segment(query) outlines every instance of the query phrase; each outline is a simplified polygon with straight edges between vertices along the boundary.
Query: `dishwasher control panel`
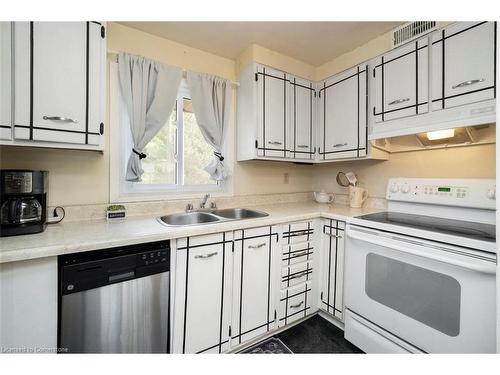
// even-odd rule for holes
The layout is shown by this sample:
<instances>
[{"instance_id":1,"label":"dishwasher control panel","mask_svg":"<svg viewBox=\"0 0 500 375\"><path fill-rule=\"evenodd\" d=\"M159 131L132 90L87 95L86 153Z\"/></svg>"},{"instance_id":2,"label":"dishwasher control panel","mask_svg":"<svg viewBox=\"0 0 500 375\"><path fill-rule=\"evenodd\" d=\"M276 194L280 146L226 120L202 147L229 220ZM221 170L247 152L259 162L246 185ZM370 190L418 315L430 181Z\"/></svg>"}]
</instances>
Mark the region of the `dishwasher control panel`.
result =
<instances>
[{"instance_id":1,"label":"dishwasher control panel","mask_svg":"<svg viewBox=\"0 0 500 375\"><path fill-rule=\"evenodd\" d=\"M162 263L168 262L168 258L169 252L166 250L154 250L156 251L147 252L140 254L138 254L138 263L144 265L142 266L147 266Z\"/></svg>"},{"instance_id":2,"label":"dishwasher control panel","mask_svg":"<svg viewBox=\"0 0 500 375\"><path fill-rule=\"evenodd\" d=\"M59 280L60 290L63 295L104 286L111 284L132 280L147 276L170 271L170 241L164 241L155 242L87 252L59 256Z\"/></svg>"}]
</instances>

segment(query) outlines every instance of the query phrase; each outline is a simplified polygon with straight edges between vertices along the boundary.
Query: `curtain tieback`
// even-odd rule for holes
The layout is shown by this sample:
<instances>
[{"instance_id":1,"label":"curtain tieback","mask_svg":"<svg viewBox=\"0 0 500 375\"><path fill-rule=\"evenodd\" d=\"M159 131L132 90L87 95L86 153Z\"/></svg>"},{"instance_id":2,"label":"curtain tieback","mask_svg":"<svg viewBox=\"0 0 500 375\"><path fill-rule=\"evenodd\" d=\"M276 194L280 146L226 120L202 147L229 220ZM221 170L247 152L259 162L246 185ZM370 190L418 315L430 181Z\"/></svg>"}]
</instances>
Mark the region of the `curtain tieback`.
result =
<instances>
[{"instance_id":1,"label":"curtain tieback","mask_svg":"<svg viewBox=\"0 0 500 375\"><path fill-rule=\"evenodd\" d=\"M216 152L215 150L214 155L220 160L218 161L223 161L224 159L224 158L220 152Z\"/></svg>"},{"instance_id":2,"label":"curtain tieback","mask_svg":"<svg viewBox=\"0 0 500 375\"><path fill-rule=\"evenodd\" d=\"M133 153L137 154L138 155L140 160L146 158L147 156L147 155L141 152L139 152L133 148L132 149Z\"/></svg>"}]
</instances>

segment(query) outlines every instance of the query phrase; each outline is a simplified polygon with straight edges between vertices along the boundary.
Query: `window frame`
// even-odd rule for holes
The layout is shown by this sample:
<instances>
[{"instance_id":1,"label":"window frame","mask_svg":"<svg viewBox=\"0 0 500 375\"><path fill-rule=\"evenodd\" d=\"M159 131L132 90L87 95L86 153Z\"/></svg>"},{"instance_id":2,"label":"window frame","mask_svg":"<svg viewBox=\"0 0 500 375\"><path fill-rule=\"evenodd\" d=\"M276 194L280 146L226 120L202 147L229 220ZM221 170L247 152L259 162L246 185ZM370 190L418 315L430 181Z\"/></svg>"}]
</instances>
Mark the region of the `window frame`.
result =
<instances>
[{"instance_id":1,"label":"window frame","mask_svg":"<svg viewBox=\"0 0 500 375\"><path fill-rule=\"evenodd\" d=\"M232 176L218 184L196 185L183 185L184 171L183 111L177 111L176 127L177 149L176 184L143 184L125 181L126 164L128 160L132 146L131 134L126 122L127 113L121 97L118 76L118 63L110 62L109 86L110 92L110 202L126 202L160 200L169 200L195 198L199 198L201 193L209 193L214 197L225 197L233 195L233 185ZM233 159L232 149L233 127L231 122L223 143L223 151L226 166L231 170ZM176 100L181 99L181 105L176 104L178 109L183 109L182 99L190 97L186 82L183 77Z\"/></svg>"}]
</instances>

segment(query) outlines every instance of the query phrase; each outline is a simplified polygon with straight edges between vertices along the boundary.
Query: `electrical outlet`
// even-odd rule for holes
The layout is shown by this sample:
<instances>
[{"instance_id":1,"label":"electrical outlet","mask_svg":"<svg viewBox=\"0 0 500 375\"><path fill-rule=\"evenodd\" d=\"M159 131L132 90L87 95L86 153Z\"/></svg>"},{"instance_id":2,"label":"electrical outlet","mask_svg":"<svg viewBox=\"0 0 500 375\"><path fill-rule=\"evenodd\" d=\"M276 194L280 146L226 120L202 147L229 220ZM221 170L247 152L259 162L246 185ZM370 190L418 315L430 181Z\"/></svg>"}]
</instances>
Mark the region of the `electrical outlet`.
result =
<instances>
[{"instance_id":1,"label":"electrical outlet","mask_svg":"<svg viewBox=\"0 0 500 375\"><path fill-rule=\"evenodd\" d=\"M289 184L289 173L287 172L285 172L283 176L284 177L283 182L285 184Z\"/></svg>"}]
</instances>

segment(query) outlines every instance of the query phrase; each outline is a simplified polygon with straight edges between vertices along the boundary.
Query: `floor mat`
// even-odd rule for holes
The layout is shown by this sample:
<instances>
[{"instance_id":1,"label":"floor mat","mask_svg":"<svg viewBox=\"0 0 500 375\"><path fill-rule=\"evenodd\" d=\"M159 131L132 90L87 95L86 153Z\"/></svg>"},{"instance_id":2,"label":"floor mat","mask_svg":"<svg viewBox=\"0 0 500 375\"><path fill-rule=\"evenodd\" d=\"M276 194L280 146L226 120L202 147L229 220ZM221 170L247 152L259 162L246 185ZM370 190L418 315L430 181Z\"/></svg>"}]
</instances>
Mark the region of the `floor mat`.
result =
<instances>
[{"instance_id":1,"label":"floor mat","mask_svg":"<svg viewBox=\"0 0 500 375\"><path fill-rule=\"evenodd\" d=\"M293 353L280 339L273 337L270 338L251 347L239 353L242 354L291 354Z\"/></svg>"}]
</instances>

